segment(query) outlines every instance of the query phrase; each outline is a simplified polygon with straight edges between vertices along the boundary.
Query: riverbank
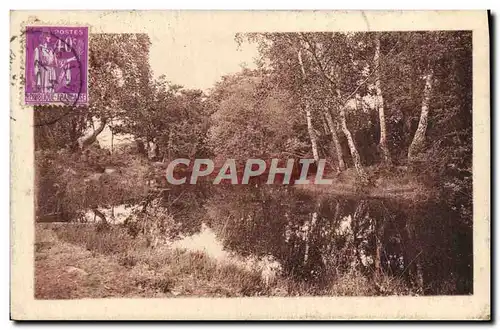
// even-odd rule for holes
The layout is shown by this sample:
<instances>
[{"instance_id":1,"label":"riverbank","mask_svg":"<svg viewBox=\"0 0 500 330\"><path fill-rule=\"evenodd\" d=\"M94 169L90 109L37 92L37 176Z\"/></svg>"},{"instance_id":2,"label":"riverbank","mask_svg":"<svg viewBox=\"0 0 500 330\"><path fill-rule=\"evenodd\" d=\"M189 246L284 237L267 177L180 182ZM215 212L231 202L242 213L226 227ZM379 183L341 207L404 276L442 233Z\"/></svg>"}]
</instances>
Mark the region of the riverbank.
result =
<instances>
[{"instance_id":1,"label":"riverbank","mask_svg":"<svg viewBox=\"0 0 500 330\"><path fill-rule=\"evenodd\" d=\"M400 167L396 167L389 170L384 170L377 166L373 166L364 168L371 183L361 186L354 168L350 168L336 175L328 175L324 178L333 180L333 184L323 185L310 184L304 185L294 185L295 188L303 191L312 192L322 195L333 195L350 198L380 198L395 199L411 201L424 201L431 195L432 191L421 182L418 177L405 169ZM313 182L314 178L309 178Z\"/></svg>"},{"instance_id":2,"label":"riverbank","mask_svg":"<svg viewBox=\"0 0 500 330\"><path fill-rule=\"evenodd\" d=\"M410 294L402 281L383 276L376 283L358 273L348 273L332 281L330 285L319 288L284 277L279 274L267 274L258 269L244 267L230 259L216 259L204 250L195 251L169 246L146 247L142 239L132 239L121 226L113 226L107 231L97 231L95 225L37 223L36 228L35 259L35 298L40 299L69 299L119 297L231 297L254 296L302 296L309 295L354 296L400 294Z\"/></svg>"},{"instance_id":3,"label":"riverbank","mask_svg":"<svg viewBox=\"0 0 500 330\"><path fill-rule=\"evenodd\" d=\"M98 232L94 225L56 224L36 224L35 260L35 296L39 299L66 299L120 297L174 297L179 296L218 297L254 295L262 295L264 291L259 274L241 269L229 264L218 263L202 252L188 252L181 249L172 249L160 247L153 249L146 247L140 239L134 240L118 227L113 228L106 232Z\"/></svg>"}]
</instances>

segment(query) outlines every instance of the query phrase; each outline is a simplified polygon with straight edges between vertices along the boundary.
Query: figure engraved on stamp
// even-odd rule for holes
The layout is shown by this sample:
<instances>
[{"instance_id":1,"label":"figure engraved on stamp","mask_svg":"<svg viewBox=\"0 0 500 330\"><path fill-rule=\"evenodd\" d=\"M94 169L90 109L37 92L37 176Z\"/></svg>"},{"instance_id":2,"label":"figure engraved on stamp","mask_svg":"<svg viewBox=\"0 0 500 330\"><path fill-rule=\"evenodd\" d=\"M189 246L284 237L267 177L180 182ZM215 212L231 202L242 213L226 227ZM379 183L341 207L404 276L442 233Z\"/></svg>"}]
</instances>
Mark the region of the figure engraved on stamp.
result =
<instances>
[{"instance_id":1,"label":"figure engraved on stamp","mask_svg":"<svg viewBox=\"0 0 500 330\"><path fill-rule=\"evenodd\" d=\"M29 105L84 105L88 104L87 70L88 66L88 27L27 27L26 34L26 70L25 103Z\"/></svg>"}]
</instances>

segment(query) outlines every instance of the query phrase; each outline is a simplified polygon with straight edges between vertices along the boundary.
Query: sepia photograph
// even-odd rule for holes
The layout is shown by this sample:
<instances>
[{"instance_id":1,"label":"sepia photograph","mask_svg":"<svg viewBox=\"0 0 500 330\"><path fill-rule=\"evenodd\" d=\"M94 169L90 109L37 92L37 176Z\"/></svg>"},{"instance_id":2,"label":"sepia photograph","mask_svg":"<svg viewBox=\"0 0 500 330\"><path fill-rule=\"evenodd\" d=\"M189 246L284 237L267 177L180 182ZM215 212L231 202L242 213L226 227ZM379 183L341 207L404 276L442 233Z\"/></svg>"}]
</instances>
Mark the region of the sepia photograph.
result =
<instances>
[{"instance_id":1,"label":"sepia photograph","mask_svg":"<svg viewBox=\"0 0 500 330\"><path fill-rule=\"evenodd\" d=\"M488 25L486 12L191 12L12 12L11 19L12 166L11 189L18 198L12 207L12 274L13 306L21 318L42 319L109 318L158 318L319 318L440 318L489 319L489 102ZM260 310L248 315L222 309L211 316L198 313L177 316L146 309L146 301L166 302L180 308L196 297L205 303L251 304ZM34 305L122 302L132 311L112 315L94 305L94 313L35 312L21 296ZM353 297L362 299L375 310L333 310L325 316L322 300L340 306ZM293 298L309 301L305 315L278 314L279 305L269 298L280 298L293 314ZM376 298L389 299L392 305L409 301L407 310L398 307L378 316ZM426 298L444 310L430 310Z\"/></svg>"}]
</instances>

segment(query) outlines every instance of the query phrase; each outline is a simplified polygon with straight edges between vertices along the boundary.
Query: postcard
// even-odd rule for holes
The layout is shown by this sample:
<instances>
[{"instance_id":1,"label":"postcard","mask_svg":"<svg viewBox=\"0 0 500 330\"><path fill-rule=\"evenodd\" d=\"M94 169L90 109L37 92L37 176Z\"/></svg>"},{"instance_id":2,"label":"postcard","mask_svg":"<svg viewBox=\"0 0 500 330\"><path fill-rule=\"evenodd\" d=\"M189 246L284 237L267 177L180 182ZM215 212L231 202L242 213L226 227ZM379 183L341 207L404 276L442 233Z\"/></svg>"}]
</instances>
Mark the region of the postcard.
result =
<instances>
[{"instance_id":1,"label":"postcard","mask_svg":"<svg viewBox=\"0 0 500 330\"><path fill-rule=\"evenodd\" d=\"M484 11L12 11L10 44L11 124L11 319L24 320L490 320L490 73L488 12Z\"/></svg>"}]
</instances>

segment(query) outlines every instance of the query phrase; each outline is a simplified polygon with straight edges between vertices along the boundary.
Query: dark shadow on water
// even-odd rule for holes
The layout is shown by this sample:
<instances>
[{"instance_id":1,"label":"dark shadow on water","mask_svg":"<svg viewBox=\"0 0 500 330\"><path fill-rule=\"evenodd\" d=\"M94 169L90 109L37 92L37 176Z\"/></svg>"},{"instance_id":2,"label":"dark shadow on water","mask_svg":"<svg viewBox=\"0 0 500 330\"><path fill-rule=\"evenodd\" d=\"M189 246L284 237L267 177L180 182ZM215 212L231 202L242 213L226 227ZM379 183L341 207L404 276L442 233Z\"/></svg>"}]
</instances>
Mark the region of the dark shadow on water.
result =
<instances>
[{"instance_id":1,"label":"dark shadow on water","mask_svg":"<svg viewBox=\"0 0 500 330\"><path fill-rule=\"evenodd\" d=\"M297 286L306 286L310 294L326 294L341 290L334 285L347 278L357 278L355 285L369 283L373 289L366 294L386 294L452 295L473 294L473 257L471 224L460 222L460 209L453 210L438 202L428 202L422 204L380 199L349 199L322 195L318 196L296 190L291 186L244 185L226 186L200 186L182 185L169 190L164 196L176 218L181 219L182 225L180 231L184 234L191 234L200 229L202 222L207 224L214 230L226 249L244 256L271 256L282 265L281 276Z\"/></svg>"}]
</instances>

